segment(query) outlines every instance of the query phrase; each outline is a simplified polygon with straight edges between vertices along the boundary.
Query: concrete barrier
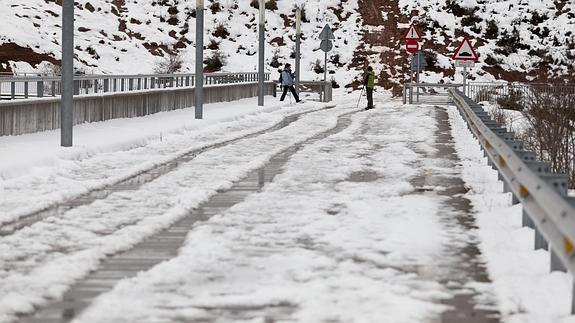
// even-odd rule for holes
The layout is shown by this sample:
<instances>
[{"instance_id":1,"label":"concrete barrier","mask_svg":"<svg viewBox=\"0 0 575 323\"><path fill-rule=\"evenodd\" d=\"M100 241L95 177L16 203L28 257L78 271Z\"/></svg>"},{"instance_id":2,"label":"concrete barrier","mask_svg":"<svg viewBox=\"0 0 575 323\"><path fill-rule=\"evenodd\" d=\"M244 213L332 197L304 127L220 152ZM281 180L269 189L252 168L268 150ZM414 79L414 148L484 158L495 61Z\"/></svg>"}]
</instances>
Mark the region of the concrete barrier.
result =
<instances>
[{"instance_id":1,"label":"concrete barrier","mask_svg":"<svg viewBox=\"0 0 575 323\"><path fill-rule=\"evenodd\" d=\"M89 122L96 122L113 119L139 117L163 111L170 111L194 106L194 88L171 88L117 93L78 96L74 97L74 125ZM6 101L0 101L0 136L24 134L60 128L60 98L41 98L37 99ZM257 83L237 83L239 84L211 85L204 86L204 95L205 103L228 102L257 96ZM266 95L276 95L274 82L266 82Z\"/></svg>"}]
</instances>

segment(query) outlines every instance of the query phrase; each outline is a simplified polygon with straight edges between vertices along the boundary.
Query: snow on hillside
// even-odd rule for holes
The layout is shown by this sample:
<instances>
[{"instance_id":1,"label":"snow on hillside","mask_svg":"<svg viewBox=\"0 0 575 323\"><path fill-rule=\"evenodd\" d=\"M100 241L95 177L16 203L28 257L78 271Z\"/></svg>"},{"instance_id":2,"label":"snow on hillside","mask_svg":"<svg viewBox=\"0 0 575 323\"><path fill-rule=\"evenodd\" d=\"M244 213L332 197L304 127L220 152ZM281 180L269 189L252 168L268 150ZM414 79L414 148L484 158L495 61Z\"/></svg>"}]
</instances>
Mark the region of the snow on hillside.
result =
<instances>
[{"instance_id":1,"label":"snow on hillside","mask_svg":"<svg viewBox=\"0 0 575 323\"><path fill-rule=\"evenodd\" d=\"M150 73L168 52L180 51L184 62L184 71L192 71L194 67L195 19L195 1L163 0L78 0L76 7L75 43L77 59L85 72L92 73ZM255 71L257 66L258 32L258 10L250 5L250 0L222 0L218 1L206 1L204 42L206 47L205 57L212 57L218 49L223 55L224 66L221 71ZM0 43L15 43L22 47L31 47L37 53L50 55L57 59L61 57L60 39L61 7L52 0L0 1L0 11L3 17L0 21ZM351 61L354 49L358 46L358 24L357 1L318 0L306 2L305 11L306 20L303 24L302 60L303 78L310 79L320 75L313 72L311 64L325 55L320 51L317 36L327 22L334 26L337 39L332 56L338 55L341 62ZM268 71L275 72L280 65L269 65L275 60L282 66L293 53L295 34L295 1L278 0L277 9L267 10L267 43L266 54ZM2 69L23 72L46 69L44 65L32 66L23 62L8 61L2 62ZM344 71L337 71L335 76L342 80L349 78ZM348 20L340 22L337 15Z\"/></svg>"},{"instance_id":2,"label":"snow on hillside","mask_svg":"<svg viewBox=\"0 0 575 323\"><path fill-rule=\"evenodd\" d=\"M342 85L350 84L367 64L374 64L381 86L397 88L407 77L407 58L402 37L410 23L415 21L424 34L423 47L430 65L422 80L451 82L460 80L450 57L464 34L471 38L482 60L471 72L472 78L483 81L502 79L513 81L575 81L575 2L570 0L331 0L267 0L266 65L273 78L277 76L276 69L288 61L293 62L295 42L295 4L300 3L305 6L305 19L303 23L302 64L302 78L308 80L321 79L323 74L316 61L323 62L323 53L319 48L318 34L326 23L334 28L336 37L334 49L329 55L328 75ZM86 73L149 73L172 52L180 54L184 62L182 72L194 71L195 1L172 0L76 0L76 66ZM0 0L0 72L25 72L54 70L46 66L59 63L60 51L61 0ZM207 64L208 71L256 71L258 14L255 0L206 0L205 54L207 58L221 57L223 66L218 67L217 60Z\"/></svg>"},{"instance_id":3,"label":"snow on hillside","mask_svg":"<svg viewBox=\"0 0 575 323\"><path fill-rule=\"evenodd\" d=\"M451 55L461 40L463 35L467 35L473 42L481 59L474 70L476 77L483 81L490 81L503 78L509 80L532 81L558 81L575 72L575 2L568 0L467 0L459 1L449 0L445 1L431 0L399 0L402 11L406 13L415 12L420 25L425 31L425 40L424 48L429 48L437 53L437 66L447 69L451 67Z\"/></svg>"}]
</instances>

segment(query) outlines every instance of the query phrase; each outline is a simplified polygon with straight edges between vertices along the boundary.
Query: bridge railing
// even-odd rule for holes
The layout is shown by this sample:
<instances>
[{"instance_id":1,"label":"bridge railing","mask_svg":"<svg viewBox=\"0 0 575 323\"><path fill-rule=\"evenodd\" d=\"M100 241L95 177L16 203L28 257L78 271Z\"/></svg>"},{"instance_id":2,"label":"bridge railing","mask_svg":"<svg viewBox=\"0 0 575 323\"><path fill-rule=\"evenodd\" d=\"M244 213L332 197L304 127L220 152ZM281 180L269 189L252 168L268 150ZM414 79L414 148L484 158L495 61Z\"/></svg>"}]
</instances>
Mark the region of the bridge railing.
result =
<instances>
[{"instance_id":1,"label":"bridge railing","mask_svg":"<svg viewBox=\"0 0 575 323\"><path fill-rule=\"evenodd\" d=\"M466 94L471 98L477 102L487 101L502 108L516 110L520 109L532 101L534 96L545 94L565 96L563 95L575 95L575 85L571 84L557 84L535 83L520 83L500 82L484 83L477 82L468 84Z\"/></svg>"},{"instance_id":2,"label":"bridge railing","mask_svg":"<svg viewBox=\"0 0 575 323\"><path fill-rule=\"evenodd\" d=\"M479 141L490 164L499 173L499 177L504 183L504 191L513 193L513 204L521 203L523 207L523 225L533 228L535 232L535 238L534 245L535 249L549 249L551 256L551 271L559 270L564 271L568 270L571 274L575 274L575 199L567 196L568 190L568 175L551 173L551 167L549 163L537 160L534 152L525 150L522 141L516 139L514 134L498 123L493 121L480 105L457 89L450 89L449 91L462 116L466 121L471 131ZM572 313L575 313L575 295L572 295Z\"/></svg>"},{"instance_id":3,"label":"bridge railing","mask_svg":"<svg viewBox=\"0 0 575 323\"><path fill-rule=\"evenodd\" d=\"M195 74L151 74L147 75L79 75L74 77L74 95L83 95L107 93L136 91L143 90L169 88L194 87L196 82ZM61 95L61 76L0 76L0 100L9 100L48 97L56 97ZM258 73L205 73L204 78L204 85L222 84L258 82ZM268 72L265 76L265 81L269 80L270 76Z\"/></svg>"},{"instance_id":4,"label":"bridge railing","mask_svg":"<svg viewBox=\"0 0 575 323\"><path fill-rule=\"evenodd\" d=\"M119 118L130 118L148 115L160 112L193 107L195 103L195 87L173 87L171 88L158 88L138 91L111 93L102 93L87 95L79 95L74 98L73 115L73 123L78 124L102 121ZM11 135L17 135L60 128L60 97L50 97L48 98L32 98L25 100L8 100L0 101L0 136ZM254 82L208 85L204 87L204 103L228 102L258 96L258 83ZM264 95L275 95L276 91L273 82L265 82Z\"/></svg>"},{"instance_id":5,"label":"bridge railing","mask_svg":"<svg viewBox=\"0 0 575 323\"><path fill-rule=\"evenodd\" d=\"M459 88L463 86L462 84L452 83L407 83L403 85L403 104L418 104L422 103L429 104L452 104L448 90L454 88Z\"/></svg>"}]
</instances>

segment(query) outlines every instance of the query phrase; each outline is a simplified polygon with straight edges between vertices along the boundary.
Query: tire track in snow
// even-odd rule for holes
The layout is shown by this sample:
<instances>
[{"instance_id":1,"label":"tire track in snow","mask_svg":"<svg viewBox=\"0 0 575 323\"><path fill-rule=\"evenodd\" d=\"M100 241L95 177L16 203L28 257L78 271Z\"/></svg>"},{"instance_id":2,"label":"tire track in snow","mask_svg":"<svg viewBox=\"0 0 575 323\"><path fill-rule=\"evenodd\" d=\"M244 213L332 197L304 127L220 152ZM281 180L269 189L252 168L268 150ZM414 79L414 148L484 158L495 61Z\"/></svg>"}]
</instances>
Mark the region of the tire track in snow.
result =
<instances>
[{"instance_id":1,"label":"tire track in snow","mask_svg":"<svg viewBox=\"0 0 575 323\"><path fill-rule=\"evenodd\" d=\"M286 116L279 122L265 129L256 132L230 139L206 145L202 147L183 152L180 156L129 176L120 180L90 191L62 202L58 202L46 208L21 216L16 220L3 223L0 222L0 236L6 236L49 217L58 216L72 209L94 203L95 201L104 199L114 192L129 190L137 190L143 185L150 182L163 175L176 170L182 164L190 161L199 155L208 151L229 145L267 133L277 131L284 128L297 120L304 115L326 109L333 108L333 106L329 106L324 108L307 111Z\"/></svg>"},{"instance_id":2,"label":"tire track in snow","mask_svg":"<svg viewBox=\"0 0 575 323\"><path fill-rule=\"evenodd\" d=\"M73 283L98 267L101 260L109 256L129 249L148 237L170 226L218 191L227 189L236 181L246 176L248 172L266 163L273 155L294 144L299 143L335 125L338 115L349 112L349 108L338 108L333 110L310 113L283 129L205 152L176 170L145 184L137 192L125 191L115 192L103 200L97 200L93 204L72 209L60 217L53 217L26 227L12 235L0 238L0 322L11 322L15 314L28 313L52 299L56 299Z\"/></svg>"}]
</instances>

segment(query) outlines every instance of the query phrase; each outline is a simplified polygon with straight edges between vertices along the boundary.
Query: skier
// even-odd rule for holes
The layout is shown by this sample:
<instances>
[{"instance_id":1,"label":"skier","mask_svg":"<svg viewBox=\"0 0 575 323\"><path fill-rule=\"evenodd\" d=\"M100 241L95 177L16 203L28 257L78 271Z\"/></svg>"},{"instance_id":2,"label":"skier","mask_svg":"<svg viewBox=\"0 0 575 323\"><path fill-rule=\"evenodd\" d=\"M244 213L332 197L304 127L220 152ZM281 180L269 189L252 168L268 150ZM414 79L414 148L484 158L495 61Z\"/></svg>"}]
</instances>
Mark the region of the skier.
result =
<instances>
[{"instance_id":1,"label":"skier","mask_svg":"<svg viewBox=\"0 0 575 323\"><path fill-rule=\"evenodd\" d=\"M283 92L280 101L284 101L286 95L288 90L292 93L297 103L301 102L295 90L294 85L294 75L291 70L291 65L287 62L284 69L281 73L280 78L280 83L282 87L283 85Z\"/></svg>"},{"instance_id":2,"label":"skier","mask_svg":"<svg viewBox=\"0 0 575 323\"><path fill-rule=\"evenodd\" d=\"M374 108L373 101L373 95L375 79L375 74L372 67L368 65L367 69L367 73L364 78L364 84L366 91L367 98L368 104L365 110L369 110Z\"/></svg>"}]
</instances>

